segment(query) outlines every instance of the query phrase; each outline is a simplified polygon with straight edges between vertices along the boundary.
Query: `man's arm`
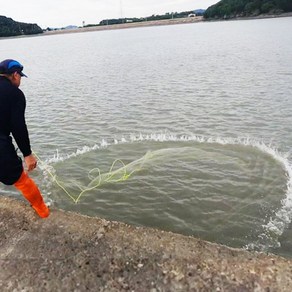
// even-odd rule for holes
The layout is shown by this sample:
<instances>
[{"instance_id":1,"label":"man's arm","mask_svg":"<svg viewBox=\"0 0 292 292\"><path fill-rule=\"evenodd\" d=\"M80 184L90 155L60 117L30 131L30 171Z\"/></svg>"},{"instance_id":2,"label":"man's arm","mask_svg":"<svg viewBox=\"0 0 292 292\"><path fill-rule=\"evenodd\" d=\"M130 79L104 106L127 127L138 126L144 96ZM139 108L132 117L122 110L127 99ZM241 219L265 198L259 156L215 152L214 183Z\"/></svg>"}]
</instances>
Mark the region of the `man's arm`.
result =
<instances>
[{"instance_id":1,"label":"man's arm","mask_svg":"<svg viewBox=\"0 0 292 292\"><path fill-rule=\"evenodd\" d=\"M16 90L12 100L11 111L11 122L10 120L12 134L18 146L24 157L30 156L32 152L31 150L29 136L25 120L25 112L26 102L25 97L21 90L17 89Z\"/></svg>"}]
</instances>

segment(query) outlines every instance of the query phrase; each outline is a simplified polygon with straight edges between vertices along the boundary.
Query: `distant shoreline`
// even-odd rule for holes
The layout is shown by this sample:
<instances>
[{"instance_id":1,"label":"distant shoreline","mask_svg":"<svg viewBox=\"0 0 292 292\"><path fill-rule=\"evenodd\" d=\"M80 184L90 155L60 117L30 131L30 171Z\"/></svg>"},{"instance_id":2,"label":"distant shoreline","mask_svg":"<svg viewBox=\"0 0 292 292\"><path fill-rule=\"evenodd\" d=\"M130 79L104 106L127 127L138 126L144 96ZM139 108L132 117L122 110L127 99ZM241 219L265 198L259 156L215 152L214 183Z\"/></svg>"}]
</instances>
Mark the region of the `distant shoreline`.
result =
<instances>
[{"instance_id":1,"label":"distant shoreline","mask_svg":"<svg viewBox=\"0 0 292 292\"><path fill-rule=\"evenodd\" d=\"M84 32L97 31L111 30L120 29L134 28L141 27L160 26L169 25L182 24L195 23L203 21L203 17L202 16L198 16L196 17L181 18L175 19L160 20L152 21L148 21L129 23L118 24L110 25L94 26L86 27L82 27L74 29L67 29L48 31L45 32L41 35L53 35L57 34L74 33Z\"/></svg>"},{"instance_id":2,"label":"distant shoreline","mask_svg":"<svg viewBox=\"0 0 292 292\"><path fill-rule=\"evenodd\" d=\"M225 20L219 19L205 20L202 16L190 17L174 19L161 20L130 23L117 24L113 25L94 26L88 27L82 27L74 29L64 29L49 31L44 32L42 35L46 36L51 35L71 33L77 33L94 31L98 31L113 30L120 29L137 28L141 27L162 26L168 25L187 24L205 22L229 21L241 20L264 19L273 18L288 17L292 17L292 12L288 12L290 13L274 14L273 15L269 14L249 17L239 17Z\"/></svg>"},{"instance_id":3,"label":"distant shoreline","mask_svg":"<svg viewBox=\"0 0 292 292\"><path fill-rule=\"evenodd\" d=\"M98 31L112 30L123 29L135 28L157 26L175 25L182 24L187 24L205 22L207 23L214 22L243 20L264 19L273 18L288 17L292 17L292 12L287 13L277 14L270 15L272 14L263 15L248 17L240 17L228 19L224 20L225 19L219 19L205 20L202 16L190 17L173 19L150 21L137 22L109 25L95 26L85 27L81 27L74 29L63 29L48 31L46 31L40 34L26 35L13 36L7 37L0 37L0 39L18 38L29 37L46 36L62 34L75 33L89 32Z\"/></svg>"}]
</instances>

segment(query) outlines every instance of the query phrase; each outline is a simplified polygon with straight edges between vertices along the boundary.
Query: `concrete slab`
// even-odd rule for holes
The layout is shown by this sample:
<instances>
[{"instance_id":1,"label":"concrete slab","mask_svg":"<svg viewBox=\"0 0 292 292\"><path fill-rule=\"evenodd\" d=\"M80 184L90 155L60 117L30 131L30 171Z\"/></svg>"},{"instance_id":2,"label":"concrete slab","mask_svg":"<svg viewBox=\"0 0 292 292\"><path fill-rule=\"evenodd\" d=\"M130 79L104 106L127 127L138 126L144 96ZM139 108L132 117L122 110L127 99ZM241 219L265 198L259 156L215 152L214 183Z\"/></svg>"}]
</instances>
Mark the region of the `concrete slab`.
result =
<instances>
[{"instance_id":1,"label":"concrete slab","mask_svg":"<svg viewBox=\"0 0 292 292\"><path fill-rule=\"evenodd\" d=\"M152 291L292 291L292 261L278 256L259 253L253 253L243 250L230 248L194 238L148 228L139 228L116 222L111 222L98 218L92 218L74 213L53 209L49 218L41 220L28 205L23 202L0 196L0 291Z\"/></svg>"}]
</instances>

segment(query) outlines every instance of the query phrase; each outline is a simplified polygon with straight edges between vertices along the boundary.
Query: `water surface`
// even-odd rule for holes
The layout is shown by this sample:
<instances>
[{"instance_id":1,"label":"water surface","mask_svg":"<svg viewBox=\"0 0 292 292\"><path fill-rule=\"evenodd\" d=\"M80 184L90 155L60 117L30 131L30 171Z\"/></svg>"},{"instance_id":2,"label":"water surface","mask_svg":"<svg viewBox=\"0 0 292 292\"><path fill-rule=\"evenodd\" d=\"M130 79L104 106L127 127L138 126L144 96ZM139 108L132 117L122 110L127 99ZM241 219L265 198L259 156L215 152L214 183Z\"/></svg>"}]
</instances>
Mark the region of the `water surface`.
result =
<instances>
[{"instance_id":1,"label":"water surface","mask_svg":"<svg viewBox=\"0 0 292 292\"><path fill-rule=\"evenodd\" d=\"M40 186L47 201L59 208L142 226L148 226L194 236L231 246L270 251L290 257L292 237L291 226L292 173L291 166L292 120L291 116L292 100L292 36L290 30L292 22L291 18L204 23L94 32L1 40L0 58L14 58L21 61L29 78L22 80L22 88L27 97L27 118L33 149L44 163L32 175ZM1 186L1 193L19 198L19 194L10 187ZM98 187L84 192L90 184L93 179ZM116 176L107 175L112 166ZM66 188L70 196L59 187L57 183ZM103 175L100 181L98 170Z\"/></svg>"}]
</instances>

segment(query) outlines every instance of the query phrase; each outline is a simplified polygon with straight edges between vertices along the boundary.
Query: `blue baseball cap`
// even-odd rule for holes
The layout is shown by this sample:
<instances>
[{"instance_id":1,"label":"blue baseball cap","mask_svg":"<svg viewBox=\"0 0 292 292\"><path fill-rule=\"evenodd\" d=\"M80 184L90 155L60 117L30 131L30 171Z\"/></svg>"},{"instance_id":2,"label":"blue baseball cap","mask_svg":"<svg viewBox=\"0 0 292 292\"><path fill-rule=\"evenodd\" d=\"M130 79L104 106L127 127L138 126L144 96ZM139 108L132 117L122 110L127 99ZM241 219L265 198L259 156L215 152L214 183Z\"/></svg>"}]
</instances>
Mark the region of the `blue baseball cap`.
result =
<instances>
[{"instance_id":1,"label":"blue baseball cap","mask_svg":"<svg viewBox=\"0 0 292 292\"><path fill-rule=\"evenodd\" d=\"M11 74L15 72L18 72L20 76L27 77L22 71L23 70L23 66L17 61L12 59L5 59L7 60L3 60L0 64L0 74Z\"/></svg>"}]
</instances>

